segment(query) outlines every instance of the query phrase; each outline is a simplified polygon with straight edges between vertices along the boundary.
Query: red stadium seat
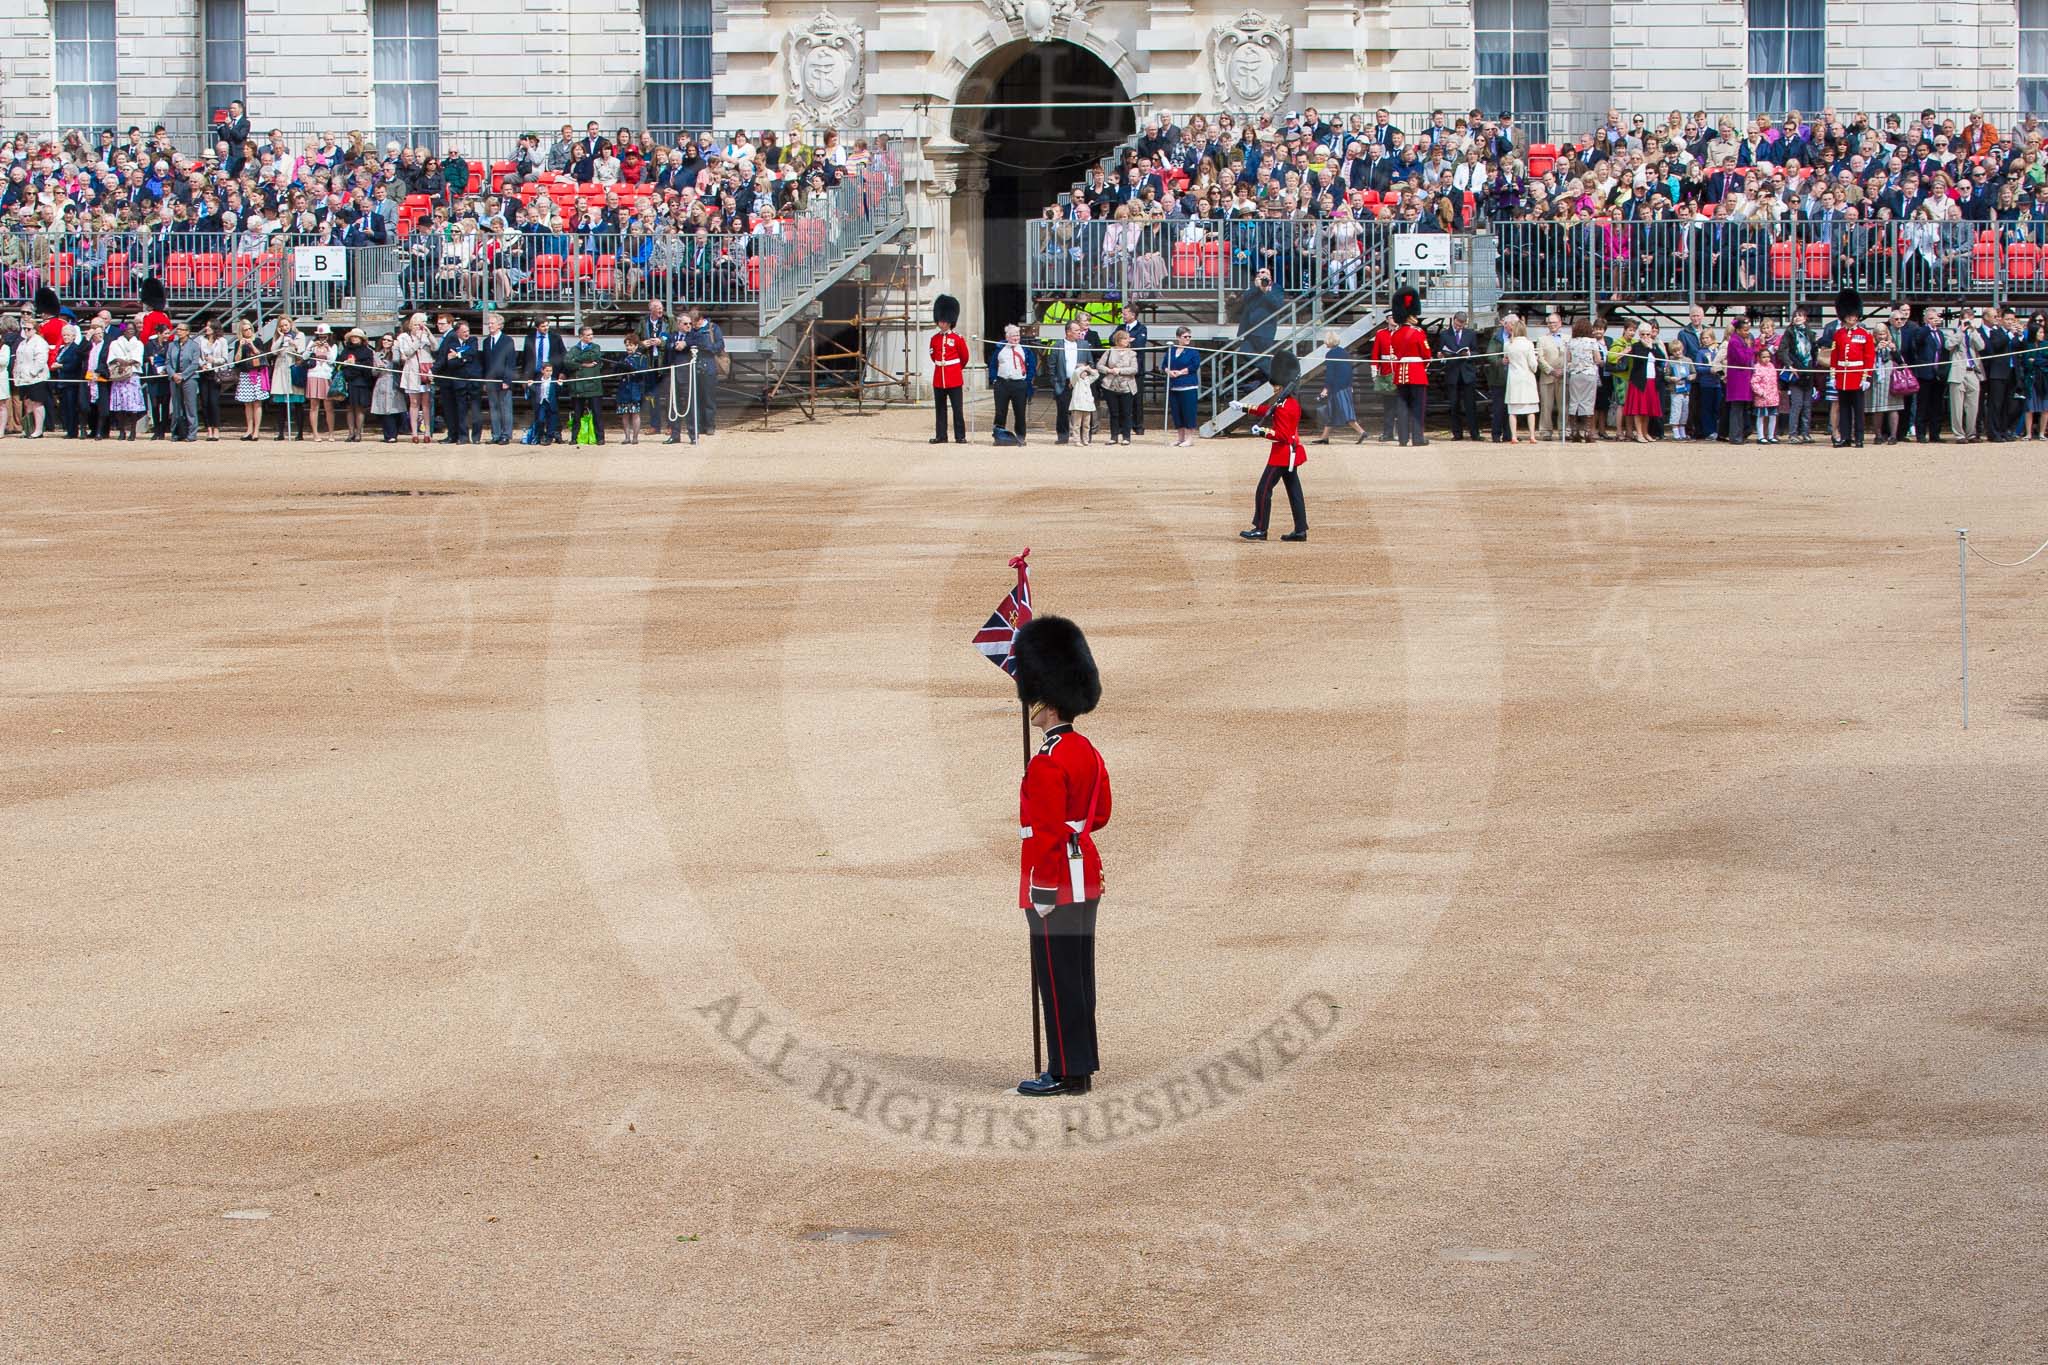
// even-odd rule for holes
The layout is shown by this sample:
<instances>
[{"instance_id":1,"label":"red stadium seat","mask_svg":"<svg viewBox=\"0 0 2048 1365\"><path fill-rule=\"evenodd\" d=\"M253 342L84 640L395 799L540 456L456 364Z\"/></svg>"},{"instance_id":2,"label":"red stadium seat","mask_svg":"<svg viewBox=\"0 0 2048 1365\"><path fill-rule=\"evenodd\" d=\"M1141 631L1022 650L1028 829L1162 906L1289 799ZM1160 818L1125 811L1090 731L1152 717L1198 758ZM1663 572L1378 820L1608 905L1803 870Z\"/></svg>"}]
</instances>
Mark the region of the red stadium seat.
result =
<instances>
[{"instance_id":1,"label":"red stadium seat","mask_svg":"<svg viewBox=\"0 0 2048 1365\"><path fill-rule=\"evenodd\" d=\"M1176 243L1173 253L1172 273L1175 278L1197 278L1202 274L1201 253L1201 243Z\"/></svg>"},{"instance_id":2,"label":"red stadium seat","mask_svg":"<svg viewBox=\"0 0 2048 1365\"><path fill-rule=\"evenodd\" d=\"M228 278L231 286L238 289L249 287L257 272L257 259L253 254L241 253L231 257L228 262Z\"/></svg>"},{"instance_id":3,"label":"red stadium seat","mask_svg":"<svg viewBox=\"0 0 2048 1365\"><path fill-rule=\"evenodd\" d=\"M103 272L103 279L108 292L125 294L130 290L131 278L129 257L126 252L113 252L108 254Z\"/></svg>"},{"instance_id":4,"label":"red stadium seat","mask_svg":"<svg viewBox=\"0 0 2048 1365\"><path fill-rule=\"evenodd\" d=\"M483 166L479 163L472 163L469 169L469 177L466 188L467 194L474 195L481 191L483 180Z\"/></svg>"},{"instance_id":5,"label":"red stadium seat","mask_svg":"<svg viewBox=\"0 0 2048 1365\"><path fill-rule=\"evenodd\" d=\"M62 251L52 254L52 286L60 292L69 286L75 267L75 256L73 252Z\"/></svg>"},{"instance_id":6,"label":"red stadium seat","mask_svg":"<svg viewBox=\"0 0 2048 1365\"><path fill-rule=\"evenodd\" d=\"M2008 278L2017 281L2032 281L2036 276L2041 262L2041 248L2033 243L2023 241L2011 245L2007 250Z\"/></svg>"},{"instance_id":7,"label":"red stadium seat","mask_svg":"<svg viewBox=\"0 0 2048 1365\"><path fill-rule=\"evenodd\" d=\"M1222 243L1214 241L1201 243L1201 254L1204 276L1211 278L1219 277L1222 273Z\"/></svg>"},{"instance_id":8,"label":"red stadium seat","mask_svg":"<svg viewBox=\"0 0 2048 1365\"><path fill-rule=\"evenodd\" d=\"M167 291L190 290L193 285L193 260L191 252L173 252L168 256L165 284Z\"/></svg>"},{"instance_id":9,"label":"red stadium seat","mask_svg":"<svg viewBox=\"0 0 2048 1365\"><path fill-rule=\"evenodd\" d=\"M220 287L224 265L223 256L219 253L196 253L193 258L194 276L197 287L202 290L215 290Z\"/></svg>"},{"instance_id":10,"label":"red stadium seat","mask_svg":"<svg viewBox=\"0 0 2048 1365\"><path fill-rule=\"evenodd\" d=\"M560 255L550 253L536 256L533 263L532 283L535 290L557 290L561 287L563 261Z\"/></svg>"},{"instance_id":11,"label":"red stadium seat","mask_svg":"<svg viewBox=\"0 0 2048 1365\"><path fill-rule=\"evenodd\" d=\"M1803 273L1805 278L1811 280L1822 280L1829 277L1831 264L1831 248L1827 242L1808 242L1803 249Z\"/></svg>"},{"instance_id":12,"label":"red stadium seat","mask_svg":"<svg viewBox=\"0 0 2048 1365\"><path fill-rule=\"evenodd\" d=\"M264 252L258 258L258 278L263 290L273 290L278 287L282 276L282 254L275 252Z\"/></svg>"},{"instance_id":13,"label":"red stadium seat","mask_svg":"<svg viewBox=\"0 0 2048 1365\"><path fill-rule=\"evenodd\" d=\"M514 175L516 167L514 162L501 160L491 163L491 190L493 194L503 194L505 183Z\"/></svg>"},{"instance_id":14,"label":"red stadium seat","mask_svg":"<svg viewBox=\"0 0 2048 1365\"><path fill-rule=\"evenodd\" d=\"M760 290L763 271L763 258L757 256L748 258L746 265L747 286L750 291L758 292Z\"/></svg>"},{"instance_id":15,"label":"red stadium seat","mask_svg":"<svg viewBox=\"0 0 2048 1365\"><path fill-rule=\"evenodd\" d=\"M595 268L592 280L593 287L598 291L607 293L616 292L617 288L616 268L618 259L614 254L604 253L595 257Z\"/></svg>"},{"instance_id":16,"label":"red stadium seat","mask_svg":"<svg viewBox=\"0 0 2048 1365\"><path fill-rule=\"evenodd\" d=\"M1972 249L1973 279L1980 282L1988 282L1995 279L1997 270L1998 245L1995 231L1987 231L1980 234Z\"/></svg>"},{"instance_id":17,"label":"red stadium seat","mask_svg":"<svg viewBox=\"0 0 2048 1365\"><path fill-rule=\"evenodd\" d=\"M401 208L423 212L431 211L432 200L428 195L420 194L412 194L406 196L402 202Z\"/></svg>"},{"instance_id":18,"label":"red stadium seat","mask_svg":"<svg viewBox=\"0 0 2048 1365\"><path fill-rule=\"evenodd\" d=\"M1776 242L1771 245L1769 253L1771 279L1778 281L1790 281L1794 276L1797 252L1795 245L1790 242Z\"/></svg>"}]
</instances>

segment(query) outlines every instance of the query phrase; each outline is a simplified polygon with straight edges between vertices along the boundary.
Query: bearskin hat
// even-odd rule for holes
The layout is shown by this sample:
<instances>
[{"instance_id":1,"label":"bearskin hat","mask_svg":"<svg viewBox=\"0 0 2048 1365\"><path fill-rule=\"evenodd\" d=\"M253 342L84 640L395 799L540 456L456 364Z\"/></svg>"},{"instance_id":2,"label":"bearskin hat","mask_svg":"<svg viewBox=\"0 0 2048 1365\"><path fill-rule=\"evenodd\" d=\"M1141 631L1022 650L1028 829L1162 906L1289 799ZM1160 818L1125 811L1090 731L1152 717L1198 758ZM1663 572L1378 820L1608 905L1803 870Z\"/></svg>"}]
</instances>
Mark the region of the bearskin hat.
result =
<instances>
[{"instance_id":1,"label":"bearskin hat","mask_svg":"<svg viewBox=\"0 0 2048 1365\"><path fill-rule=\"evenodd\" d=\"M1863 312L1863 303L1859 293L1854 287L1845 287L1840 290L1835 301L1835 311L1838 319L1846 323L1853 318L1860 318Z\"/></svg>"},{"instance_id":2,"label":"bearskin hat","mask_svg":"<svg viewBox=\"0 0 2048 1365\"><path fill-rule=\"evenodd\" d=\"M162 282L154 276L147 276L141 282L139 288L140 301L146 310L160 312L165 310L167 296L165 288Z\"/></svg>"},{"instance_id":3,"label":"bearskin hat","mask_svg":"<svg viewBox=\"0 0 2048 1365\"><path fill-rule=\"evenodd\" d=\"M1414 321L1420 316L1421 302L1418 292L1411 288L1404 288L1395 293L1392 303L1392 316L1396 325L1405 325Z\"/></svg>"},{"instance_id":4,"label":"bearskin hat","mask_svg":"<svg viewBox=\"0 0 2048 1365\"><path fill-rule=\"evenodd\" d=\"M1092 711L1100 700L1101 688L1097 667L1081 629L1068 619L1051 615L1034 617L1016 633L1011 653L1018 696L1027 707L1044 703L1069 720Z\"/></svg>"},{"instance_id":5,"label":"bearskin hat","mask_svg":"<svg viewBox=\"0 0 2048 1365\"><path fill-rule=\"evenodd\" d=\"M933 323L950 327L957 327L961 314L961 305L958 299L950 295L941 294L933 301Z\"/></svg>"},{"instance_id":6,"label":"bearskin hat","mask_svg":"<svg viewBox=\"0 0 2048 1365\"><path fill-rule=\"evenodd\" d=\"M55 290L47 286L39 286L35 292L34 299L35 310L40 315L48 317L58 316L62 310L61 300Z\"/></svg>"},{"instance_id":7,"label":"bearskin hat","mask_svg":"<svg viewBox=\"0 0 2048 1365\"><path fill-rule=\"evenodd\" d=\"M1271 357L1269 378L1276 391L1275 402L1279 401L1280 395L1278 391L1290 389L1297 384L1300 377L1300 363L1291 344L1283 344Z\"/></svg>"}]
</instances>

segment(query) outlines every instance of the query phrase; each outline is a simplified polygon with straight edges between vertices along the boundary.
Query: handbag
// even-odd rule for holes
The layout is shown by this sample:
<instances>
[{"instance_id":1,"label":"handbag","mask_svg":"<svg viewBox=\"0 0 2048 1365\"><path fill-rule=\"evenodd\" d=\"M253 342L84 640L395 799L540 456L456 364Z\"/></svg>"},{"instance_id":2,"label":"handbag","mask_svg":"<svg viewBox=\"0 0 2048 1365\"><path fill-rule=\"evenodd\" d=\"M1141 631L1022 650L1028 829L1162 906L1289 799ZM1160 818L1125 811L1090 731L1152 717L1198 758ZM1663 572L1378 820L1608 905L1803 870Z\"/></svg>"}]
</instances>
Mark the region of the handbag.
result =
<instances>
[{"instance_id":1,"label":"handbag","mask_svg":"<svg viewBox=\"0 0 2048 1365\"><path fill-rule=\"evenodd\" d=\"M1891 374L1889 389L1893 395L1906 396L1917 394L1920 389L1920 383L1909 367L1902 365L1895 365Z\"/></svg>"},{"instance_id":2,"label":"handbag","mask_svg":"<svg viewBox=\"0 0 2048 1365\"><path fill-rule=\"evenodd\" d=\"M596 444L596 438L593 414L586 410L579 419L574 443L580 446Z\"/></svg>"},{"instance_id":3,"label":"handbag","mask_svg":"<svg viewBox=\"0 0 2048 1365\"><path fill-rule=\"evenodd\" d=\"M728 353L722 350L715 354L715 371L718 379L723 380L728 379L731 374L731 363Z\"/></svg>"},{"instance_id":4,"label":"handbag","mask_svg":"<svg viewBox=\"0 0 2048 1365\"><path fill-rule=\"evenodd\" d=\"M305 364L294 364L289 367L289 377L292 387L303 389L308 377L309 367Z\"/></svg>"}]
</instances>

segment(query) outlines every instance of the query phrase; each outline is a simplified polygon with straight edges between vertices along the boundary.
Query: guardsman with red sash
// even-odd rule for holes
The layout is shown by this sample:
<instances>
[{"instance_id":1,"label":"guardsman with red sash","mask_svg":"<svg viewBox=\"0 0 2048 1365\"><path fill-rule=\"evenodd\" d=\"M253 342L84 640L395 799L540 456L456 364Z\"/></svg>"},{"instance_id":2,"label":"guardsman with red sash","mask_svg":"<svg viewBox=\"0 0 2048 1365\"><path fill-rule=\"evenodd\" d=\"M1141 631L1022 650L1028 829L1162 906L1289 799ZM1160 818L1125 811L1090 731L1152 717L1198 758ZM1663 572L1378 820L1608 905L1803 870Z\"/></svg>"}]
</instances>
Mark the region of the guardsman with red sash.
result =
<instances>
[{"instance_id":1,"label":"guardsman with red sash","mask_svg":"<svg viewBox=\"0 0 2048 1365\"><path fill-rule=\"evenodd\" d=\"M930 444L945 444L947 437L947 410L951 408L954 442L965 443L964 382L969 352L966 340L956 330L960 314L960 302L950 295L941 295L934 301L934 319L937 329L929 341L935 414L935 435Z\"/></svg>"},{"instance_id":2,"label":"guardsman with red sash","mask_svg":"<svg viewBox=\"0 0 2048 1365\"><path fill-rule=\"evenodd\" d=\"M1840 324L1834 338L1830 363L1839 409L1838 437L1835 447L1864 446L1866 389L1874 368L1875 346L1873 337L1861 324L1862 304L1858 290L1844 287L1837 296L1836 311Z\"/></svg>"},{"instance_id":3,"label":"guardsman with red sash","mask_svg":"<svg viewBox=\"0 0 2048 1365\"><path fill-rule=\"evenodd\" d=\"M1392 359L1393 392L1390 396L1396 410L1395 427L1398 445L1427 445L1425 416L1429 373L1428 361L1432 354L1427 335L1417 323L1420 306L1419 294L1411 288L1397 291L1393 303L1394 328L1388 344Z\"/></svg>"},{"instance_id":4,"label":"guardsman with red sash","mask_svg":"<svg viewBox=\"0 0 2048 1365\"><path fill-rule=\"evenodd\" d=\"M1068 619L1043 615L1026 623L1016 634L1011 654L1019 697L1045 738L1027 766L1021 789L1021 838L1020 903L1028 919L1035 988L1043 1008L1047 1071L1018 1085L1018 1093L1030 1096L1086 1094L1099 1064L1096 1023L1095 932L1104 878L1093 834L1110 822L1111 784L1100 752L1072 723L1097 705L1101 691L1098 671L1082 631Z\"/></svg>"},{"instance_id":5,"label":"guardsman with red sash","mask_svg":"<svg viewBox=\"0 0 2048 1365\"><path fill-rule=\"evenodd\" d=\"M1261 420L1252 427L1254 433L1270 437L1269 457L1255 493L1254 521L1252 527L1239 533L1241 538L1252 541L1266 541L1274 484L1283 481L1287 489L1295 529L1281 537L1285 541L1307 541L1308 531L1302 487L1297 471L1307 458L1305 447L1299 437L1301 407L1295 392L1299 377L1298 360L1284 347L1273 356L1274 383L1282 385L1268 403L1250 410L1253 417Z\"/></svg>"},{"instance_id":6,"label":"guardsman with red sash","mask_svg":"<svg viewBox=\"0 0 2048 1365\"><path fill-rule=\"evenodd\" d=\"M1389 384L1393 382L1394 368L1392 340L1394 328L1382 327L1373 333L1369 358L1374 374ZM1382 440L1394 440L1400 407L1390 397L1383 410Z\"/></svg>"}]
</instances>

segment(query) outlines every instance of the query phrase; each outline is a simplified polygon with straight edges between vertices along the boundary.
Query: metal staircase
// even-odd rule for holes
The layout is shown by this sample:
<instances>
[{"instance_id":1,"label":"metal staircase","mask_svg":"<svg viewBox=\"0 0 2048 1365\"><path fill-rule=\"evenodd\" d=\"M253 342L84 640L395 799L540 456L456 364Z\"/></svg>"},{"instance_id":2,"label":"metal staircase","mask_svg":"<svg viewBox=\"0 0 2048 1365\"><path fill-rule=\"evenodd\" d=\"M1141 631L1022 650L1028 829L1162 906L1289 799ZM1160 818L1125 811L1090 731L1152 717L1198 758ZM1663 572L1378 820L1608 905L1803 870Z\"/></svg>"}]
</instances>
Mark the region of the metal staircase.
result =
<instances>
[{"instance_id":1,"label":"metal staircase","mask_svg":"<svg viewBox=\"0 0 2048 1365\"><path fill-rule=\"evenodd\" d=\"M1303 380L1321 368L1327 349L1320 344L1319 331L1333 326L1344 346L1371 332L1386 319L1384 281L1374 280L1332 300L1311 293L1298 296L1276 316L1274 345L1259 351L1234 348L1216 355L1209 364L1209 378L1198 401L1205 401L1215 414L1198 429L1204 438L1220 434L1274 394L1276 388L1262 377L1264 365L1272 356L1290 348L1297 356L1305 343L1311 347L1309 355L1299 357L1299 369ZM1348 322L1331 321L1349 315Z\"/></svg>"}]
</instances>

